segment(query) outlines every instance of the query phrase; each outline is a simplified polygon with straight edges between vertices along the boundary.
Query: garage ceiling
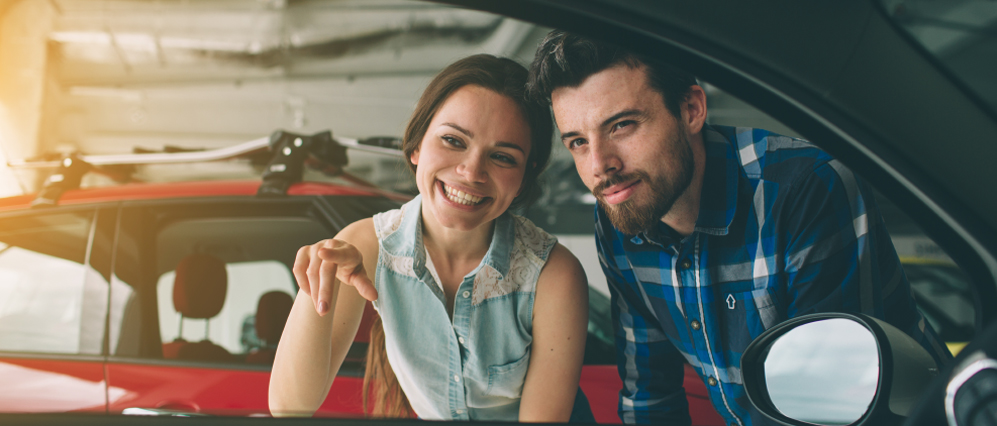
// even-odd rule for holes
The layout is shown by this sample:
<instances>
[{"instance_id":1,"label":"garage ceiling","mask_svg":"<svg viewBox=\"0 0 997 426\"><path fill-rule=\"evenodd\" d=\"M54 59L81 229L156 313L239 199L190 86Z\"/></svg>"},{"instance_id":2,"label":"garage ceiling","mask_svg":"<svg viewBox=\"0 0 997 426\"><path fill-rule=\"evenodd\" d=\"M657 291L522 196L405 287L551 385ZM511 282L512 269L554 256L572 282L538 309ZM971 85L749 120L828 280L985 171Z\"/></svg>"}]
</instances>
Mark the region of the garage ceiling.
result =
<instances>
[{"instance_id":1,"label":"garage ceiling","mask_svg":"<svg viewBox=\"0 0 997 426\"><path fill-rule=\"evenodd\" d=\"M481 52L512 57L527 65L547 29L494 15L429 3L392 0L37 0L0 0L0 61L7 62L0 75L0 108L6 100L8 131L0 131L0 144L9 159L74 152L92 154L132 152L135 148L158 150L166 146L186 148L218 148L264 136L279 128L307 134L329 129L337 136L399 136L424 85L443 67L458 58ZM981 0L946 2L886 0L885 4L932 50L964 62L982 56L973 52L995 50L992 35L938 24L925 17L937 17L943 22L968 22L976 28L993 28L996 17L986 14L997 8L974 8ZM787 133L793 132L745 104L709 87L712 122L760 126ZM353 165L374 181L391 180L400 167L382 165L383 159L354 156ZM152 180L209 176L193 167L175 173L164 169L149 170L143 177ZM19 173L20 191L36 189L39 177ZM252 170L236 165L229 175L250 175ZM6 50L26 49L13 61L2 53ZM22 60L31 56L29 48L42 51L38 58ZM40 38L31 47L20 39ZM994 85L992 76L981 79Z\"/></svg>"}]
</instances>

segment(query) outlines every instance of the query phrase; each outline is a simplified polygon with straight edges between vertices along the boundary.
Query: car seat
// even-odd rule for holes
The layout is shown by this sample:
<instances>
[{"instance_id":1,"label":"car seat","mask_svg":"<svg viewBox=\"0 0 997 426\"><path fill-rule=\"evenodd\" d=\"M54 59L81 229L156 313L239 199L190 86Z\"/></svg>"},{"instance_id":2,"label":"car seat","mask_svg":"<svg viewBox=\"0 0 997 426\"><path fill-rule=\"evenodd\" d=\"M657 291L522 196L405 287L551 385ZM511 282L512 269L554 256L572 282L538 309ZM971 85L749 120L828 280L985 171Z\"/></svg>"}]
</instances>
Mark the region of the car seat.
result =
<instances>
[{"instance_id":1,"label":"car seat","mask_svg":"<svg viewBox=\"0 0 997 426\"><path fill-rule=\"evenodd\" d=\"M262 295L258 302L254 323L256 334L263 343L264 347L252 350L247 356L246 362L257 364L273 364L277 346L293 304L293 299L288 293L280 291L271 291Z\"/></svg>"},{"instance_id":2,"label":"car seat","mask_svg":"<svg viewBox=\"0 0 997 426\"><path fill-rule=\"evenodd\" d=\"M176 267L173 294L174 308L182 315L177 340L163 344L163 356L167 359L214 362L234 362L234 357L226 349L208 340L208 329L206 324L205 339L199 342L189 342L183 339L182 334L183 318L203 319L207 322L221 311L225 301L227 290L227 274L224 262L216 257L208 254L192 254L183 258Z\"/></svg>"}]
</instances>

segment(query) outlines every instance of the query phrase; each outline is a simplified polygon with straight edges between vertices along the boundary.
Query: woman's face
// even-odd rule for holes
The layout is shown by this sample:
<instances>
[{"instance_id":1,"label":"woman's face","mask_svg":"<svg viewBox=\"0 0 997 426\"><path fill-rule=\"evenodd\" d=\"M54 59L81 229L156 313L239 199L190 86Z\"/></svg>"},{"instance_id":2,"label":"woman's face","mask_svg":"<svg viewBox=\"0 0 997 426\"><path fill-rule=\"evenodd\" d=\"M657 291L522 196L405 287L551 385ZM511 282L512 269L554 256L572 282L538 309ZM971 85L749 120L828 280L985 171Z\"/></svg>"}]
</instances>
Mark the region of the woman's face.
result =
<instances>
[{"instance_id":1,"label":"woman's face","mask_svg":"<svg viewBox=\"0 0 997 426\"><path fill-rule=\"evenodd\" d=\"M491 90L476 85L467 85L454 92L443 104L432 119L419 147L411 156L411 162L416 165L416 182L423 199L423 211L445 227L463 230L469 230L490 222L505 212L513 200L520 193L530 148L530 129L524 116L512 100Z\"/></svg>"}]
</instances>

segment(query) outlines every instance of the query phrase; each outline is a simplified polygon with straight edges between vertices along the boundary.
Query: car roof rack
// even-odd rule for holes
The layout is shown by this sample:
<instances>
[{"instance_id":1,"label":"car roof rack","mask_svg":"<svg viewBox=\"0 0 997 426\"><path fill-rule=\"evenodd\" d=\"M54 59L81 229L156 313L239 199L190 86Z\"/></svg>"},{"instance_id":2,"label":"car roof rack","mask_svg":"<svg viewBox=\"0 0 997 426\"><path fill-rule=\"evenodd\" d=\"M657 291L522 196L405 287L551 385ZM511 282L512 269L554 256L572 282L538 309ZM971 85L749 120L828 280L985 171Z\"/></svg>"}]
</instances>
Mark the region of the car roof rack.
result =
<instances>
[{"instance_id":1,"label":"car roof rack","mask_svg":"<svg viewBox=\"0 0 997 426\"><path fill-rule=\"evenodd\" d=\"M266 197L285 196L289 187L302 180L305 164L314 167L331 176L340 176L352 182L374 187L375 186L342 170L348 164L347 149L367 152L394 157L403 157L400 139L391 137L374 137L363 139L335 137L328 130L309 135L297 134L278 129L267 137L260 138L232 146L211 150L150 153L99 155L81 155L73 152L59 160L13 160L8 162L9 167L21 169L57 169L46 180L31 206L36 207L55 206L65 191L79 188L84 175L90 172L99 172L121 181L120 168L142 165L187 163L217 161L257 155L270 151L270 160L264 170L263 181L256 195Z\"/></svg>"}]
</instances>

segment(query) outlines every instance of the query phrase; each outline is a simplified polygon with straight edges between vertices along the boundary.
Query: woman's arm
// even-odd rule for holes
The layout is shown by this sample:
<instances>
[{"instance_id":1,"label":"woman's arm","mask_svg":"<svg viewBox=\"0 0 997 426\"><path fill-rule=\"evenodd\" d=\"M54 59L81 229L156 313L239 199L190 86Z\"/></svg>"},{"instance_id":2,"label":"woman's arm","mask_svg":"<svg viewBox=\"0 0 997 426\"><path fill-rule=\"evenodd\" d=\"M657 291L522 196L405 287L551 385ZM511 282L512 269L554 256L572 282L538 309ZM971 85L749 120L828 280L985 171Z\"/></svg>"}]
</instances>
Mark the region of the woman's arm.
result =
<instances>
[{"instance_id":1,"label":"woman's arm","mask_svg":"<svg viewBox=\"0 0 997 426\"><path fill-rule=\"evenodd\" d=\"M586 276L578 260L562 245L558 244L551 253L538 280L533 313L533 338L530 361L522 395L519 420L525 422L565 422L569 420L579 383L587 333L588 287Z\"/></svg>"},{"instance_id":2,"label":"woman's arm","mask_svg":"<svg viewBox=\"0 0 997 426\"><path fill-rule=\"evenodd\" d=\"M294 274L300 288L278 345L269 388L269 406L273 416L311 416L323 403L358 330L366 300L360 293L377 298L372 282L378 254L378 247L372 220L367 219L350 224L332 240L325 240L299 250L294 267Z\"/></svg>"}]
</instances>

